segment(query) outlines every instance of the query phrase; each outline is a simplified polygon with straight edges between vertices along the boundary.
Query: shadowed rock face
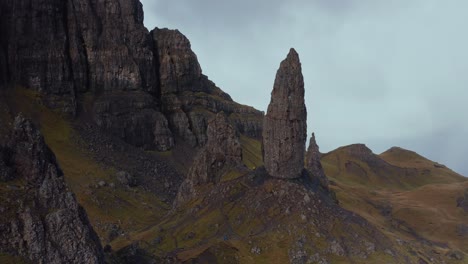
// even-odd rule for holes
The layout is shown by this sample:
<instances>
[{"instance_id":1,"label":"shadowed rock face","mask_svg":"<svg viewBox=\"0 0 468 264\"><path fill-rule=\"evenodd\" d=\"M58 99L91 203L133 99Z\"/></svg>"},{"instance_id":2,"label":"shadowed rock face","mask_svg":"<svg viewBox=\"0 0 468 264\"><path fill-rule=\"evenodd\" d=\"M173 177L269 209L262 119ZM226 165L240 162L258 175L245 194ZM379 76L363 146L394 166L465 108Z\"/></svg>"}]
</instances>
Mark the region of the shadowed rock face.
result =
<instances>
[{"instance_id":1,"label":"shadowed rock face","mask_svg":"<svg viewBox=\"0 0 468 264\"><path fill-rule=\"evenodd\" d=\"M94 112L94 120L96 124L115 135L123 139L132 145L146 149L155 149L161 151L166 151L172 148L174 144L174 140L167 119L162 113L158 111L153 97L147 93L140 91L132 92L118 92L110 93L100 97L94 104L93 110Z\"/></svg>"},{"instance_id":2,"label":"shadowed rock face","mask_svg":"<svg viewBox=\"0 0 468 264\"><path fill-rule=\"evenodd\" d=\"M307 128L306 120L307 114L304 99L304 84L299 57L295 50L291 49L286 59L282 62L278 71L276 77L267 114L264 119L263 132L263 157L266 170L271 176L279 178L295 178L300 176L304 166L304 157Z\"/></svg>"},{"instance_id":3,"label":"shadowed rock face","mask_svg":"<svg viewBox=\"0 0 468 264\"><path fill-rule=\"evenodd\" d=\"M159 59L159 68L161 88L161 94L175 93L185 91L199 91L202 89L200 81L199 81L202 75L202 71L195 54L191 49L191 44L187 38L177 30L162 29L156 28L151 32L154 42L157 55Z\"/></svg>"},{"instance_id":4,"label":"shadowed rock face","mask_svg":"<svg viewBox=\"0 0 468 264\"><path fill-rule=\"evenodd\" d=\"M58 166L54 155L45 143L43 137L31 122L20 116L15 119L13 133L7 146L0 149L4 157L8 154L8 160L0 164L0 172L6 168L10 173L10 180L17 182L25 182L25 186L18 186L13 190L2 190L0 204L2 215L0 215L0 251L14 255L19 255L29 259L34 263L105 263L99 239L92 228L87 217L86 213L76 200L74 194L70 191L65 183L62 172Z\"/></svg>"},{"instance_id":5,"label":"shadowed rock face","mask_svg":"<svg viewBox=\"0 0 468 264\"><path fill-rule=\"evenodd\" d=\"M223 174L236 167L242 164L242 150L237 133L224 114L225 113L218 113L215 118L209 122L207 132L208 139L205 146L196 158L192 166L189 171L187 178L181 186L178 195L176 202L179 204L189 199L195 195L195 186L210 183L218 183Z\"/></svg>"}]
</instances>

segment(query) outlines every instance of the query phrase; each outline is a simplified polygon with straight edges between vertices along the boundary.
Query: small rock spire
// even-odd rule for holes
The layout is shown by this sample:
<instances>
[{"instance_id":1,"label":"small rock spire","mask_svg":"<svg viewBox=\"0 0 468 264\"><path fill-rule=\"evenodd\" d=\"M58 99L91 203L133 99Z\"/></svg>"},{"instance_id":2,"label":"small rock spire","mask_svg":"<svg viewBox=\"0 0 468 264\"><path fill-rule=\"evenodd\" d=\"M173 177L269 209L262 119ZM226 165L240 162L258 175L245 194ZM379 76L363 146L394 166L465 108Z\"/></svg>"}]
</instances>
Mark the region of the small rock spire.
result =
<instances>
[{"instance_id":1,"label":"small rock spire","mask_svg":"<svg viewBox=\"0 0 468 264\"><path fill-rule=\"evenodd\" d=\"M180 187L175 203L175 207L191 199L197 194L196 187L204 184L213 183L215 184L219 182L222 176L226 173L242 164L242 150L237 133L224 113L220 112L208 123L207 134L208 139L205 146L195 159L188 173L187 177Z\"/></svg>"},{"instance_id":2,"label":"small rock spire","mask_svg":"<svg viewBox=\"0 0 468 264\"><path fill-rule=\"evenodd\" d=\"M310 139L309 145L306 156L306 167L311 173L313 177L318 179L323 187L328 188L328 180L325 174L321 164L320 157L321 159L321 154L319 150L319 147L316 142L315 135L313 132L312 135Z\"/></svg>"},{"instance_id":3,"label":"small rock spire","mask_svg":"<svg viewBox=\"0 0 468 264\"><path fill-rule=\"evenodd\" d=\"M291 49L286 59L282 61L277 72L273 90L271 94L271 100L264 120L263 141L263 157L266 170L271 176L279 178L296 178L300 176L304 167L304 159L305 145L307 134L307 113L304 101L304 83L299 55L294 49Z\"/></svg>"}]
</instances>

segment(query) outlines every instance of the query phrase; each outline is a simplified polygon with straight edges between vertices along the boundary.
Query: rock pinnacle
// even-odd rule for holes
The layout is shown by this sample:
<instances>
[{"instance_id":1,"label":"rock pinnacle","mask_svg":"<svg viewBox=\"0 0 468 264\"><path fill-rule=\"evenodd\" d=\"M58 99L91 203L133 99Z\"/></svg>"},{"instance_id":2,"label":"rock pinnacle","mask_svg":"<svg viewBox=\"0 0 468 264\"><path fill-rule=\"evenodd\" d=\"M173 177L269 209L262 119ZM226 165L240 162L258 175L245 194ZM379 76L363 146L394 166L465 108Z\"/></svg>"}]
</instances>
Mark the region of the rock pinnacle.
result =
<instances>
[{"instance_id":1,"label":"rock pinnacle","mask_svg":"<svg viewBox=\"0 0 468 264\"><path fill-rule=\"evenodd\" d=\"M279 178L296 178L300 176L304 166L304 157L307 128L306 120L307 118L307 113L304 101L304 83L299 56L295 50L291 49L286 59L282 61L277 72L273 90L271 94L271 100L264 120L263 141L263 157L266 170L271 176Z\"/></svg>"}]
</instances>

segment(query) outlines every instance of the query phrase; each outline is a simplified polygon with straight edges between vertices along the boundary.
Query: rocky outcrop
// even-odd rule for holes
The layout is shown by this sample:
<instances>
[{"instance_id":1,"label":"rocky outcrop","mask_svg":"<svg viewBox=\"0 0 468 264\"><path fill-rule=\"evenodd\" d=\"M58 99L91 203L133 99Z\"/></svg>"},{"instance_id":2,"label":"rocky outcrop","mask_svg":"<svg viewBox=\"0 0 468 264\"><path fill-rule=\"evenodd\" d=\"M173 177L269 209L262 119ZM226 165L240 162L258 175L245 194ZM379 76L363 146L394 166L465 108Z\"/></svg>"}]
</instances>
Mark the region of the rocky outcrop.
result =
<instances>
[{"instance_id":1,"label":"rocky outcrop","mask_svg":"<svg viewBox=\"0 0 468 264\"><path fill-rule=\"evenodd\" d=\"M15 119L13 133L7 146L1 149L4 163L0 162L0 171L7 170L11 172L9 181L0 183L1 192L0 212L0 252L26 257L34 263L104 263L102 250L99 240L90 224L85 211L77 202L74 196L65 183L62 171L58 166L54 155L45 143L43 137L31 122L20 116Z\"/></svg>"},{"instance_id":2,"label":"rocky outcrop","mask_svg":"<svg viewBox=\"0 0 468 264\"><path fill-rule=\"evenodd\" d=\"M328 189L329 182L328 179L325 174L321 164L320 157L321 159L321 154L319 150L319 147L316 142L315 135L313 132L309 142L309 145L306 156L306 169L309 170L313 177L319 181L320 185L327 189Z\"/></svg>"},{"instance_id":3,"label":"rocky outcrop","mask_svg":"<svg viewBox=\"0 0 468 264\"><path fill-rule=\"evenodd\" d=\"M263 158L266 170L271 176L279 178L295 178L300 176L304 166L304 157L307 128L306 120L307 114L304 99L304 84L299 57L295 50L291 49L286 59L282 61L279 69L277 73L267 113L264 119L263 132Z\"/></svg>"},{"instance_id":4,"label":"rocky outcrop","mask_svg":"<svg viewBox=\"0 0 468 264\"><path fill-rule=\"evenodd\" d=\"M205 184L219 182L222 176L226 173L242 164L242 149L236 131L230 123L224 113L218 113L215 118L209 122L207 131L208 139L206 144L194 161L186 179L181 186L176 200L176 204L180 204L192 198L196 193L195 187Z\"/></svg>"}]
</instances>

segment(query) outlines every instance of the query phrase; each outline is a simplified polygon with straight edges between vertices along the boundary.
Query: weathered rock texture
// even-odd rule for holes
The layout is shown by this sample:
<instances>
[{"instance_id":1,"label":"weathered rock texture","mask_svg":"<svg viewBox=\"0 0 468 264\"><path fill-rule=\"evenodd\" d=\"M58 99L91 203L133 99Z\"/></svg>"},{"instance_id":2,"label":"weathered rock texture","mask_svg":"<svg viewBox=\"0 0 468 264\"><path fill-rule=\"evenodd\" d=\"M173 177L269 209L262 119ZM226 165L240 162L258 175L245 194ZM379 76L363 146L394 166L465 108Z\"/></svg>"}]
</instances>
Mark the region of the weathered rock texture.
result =
<instances>
[{"instance_id":1,"label":"weathered rock texture","mask_svg":"<svg viewBox=\"0 0 468 264\"><path fill-rule=\"evenodd\" d=\"M306 156L306 169L308 169L314 178L318 180L319 182L323 187L328 189L329 182L328 179L325 174L321 164L320 157L321 159L321 154L319 150L319 147L316 142L315 135L313 132L309 142L309 145Z\"/></svg>"},{"instance_id":2,"label":"weathered rock texture","mask_svg":"<svg viewBox=\"0 0 468 264\"><path fill-rule=\"evenodd\" d=\"M49 107L59 109L75 117L82 110L92 113L94 121L102 128L136 146L163 151L171 149L178 137L193 146L203 146L206 142L206 124L215 114L222 111L233 116L232 120L239 131L249 136L260 138L263 113L250 107L240 105L235 102L204 75L187 38L176 30L156 29L150 33L144 26L142 4L137 0L80 1L74 0L8 0L0 2L0 85L8 83L39 91L44 102Z\"/></svg>"},{"instance_id":3,"label":"weathered rock texture","mask_svg":"<svg viewBox=\"0 0 468 264\"><path fill-rule=\"evenodd\" d=\"M4 1L2 8L2 32L3 46L8 53L9 76L10 81L42 92L46 103L51 107L60 108L69 113L74 114L76 110L76 93L90 90L99 93L107 91L135 90L139 89L156 93L157 84L154 72L154 60L152 54L151 42L143 23L142 5L138 0L124 1L116 0L112 1L40 0L42 1L23 0L21 1Z\"/></svg>"},{"instance_id":4,"label":"weathered rock texture","mask_svg":"<svg viewBox=\"0 0 468 264\"><path fill-rule=\"evenodd\" d=\"M207 132L208 138L207 143L196 158L188 174L186 179L182 184L179 191L176 203L180 204L194 196L196 193L195 187L203 184L214 183L218 183L223 175L242 164L242 149L236 132L234 128L229 122L224 113L219 113L209 122Z\"/></svg>"},{"instance_id":5,"label":"weathered rock texture","mask_svg":"<svg viewBox=\"0 0 468 264\"><path fill-rule=\"evenodd\" d=\"M276 77L267 114L264 119L263 134L263 157L266 170L271 176L279 178L295 178L300 176L304 166L304 157L307 128L306 120L307 114L304 99L304 84L299 57L295 50L291 49L286 59L282 61Z\"/></svg>"},{"instance_id":6,"label":"weathered rock texture","mask_svg":"<svg viewBox=\"0 0 468 264\"><path fill-rule=\"evenodd\" d=\"M1 192L0 213L0 251L9 254L22 256L29 259L34 263L104 263L100 241L89 223L86 213L76 200L74 195L68 188L64 181L63 174L58 166L54 155L45 143L42 136L32 123L19 116L15 120L13 133L7 146L0 149L2 153L2 162L0 162L0 171L10 171L10 176L7 182L0 183Z\"/></svg>"},{"instance_id":7,"label":"weathered rock texture","mask_svg":"<svg viewBox=\"0 0 468 264\"><path fill-rule=\"evenodd\" d=\"M202 78L202 71L196 55L191 49L191 44L187 38L177 30L162 29L156 28L151 32L155 45L156 53L159 59L159 69L161 89L161 94L176 93L187 91L201 91L208 88L202 87L200 79Z\"/></svg>"}]
</instances>

